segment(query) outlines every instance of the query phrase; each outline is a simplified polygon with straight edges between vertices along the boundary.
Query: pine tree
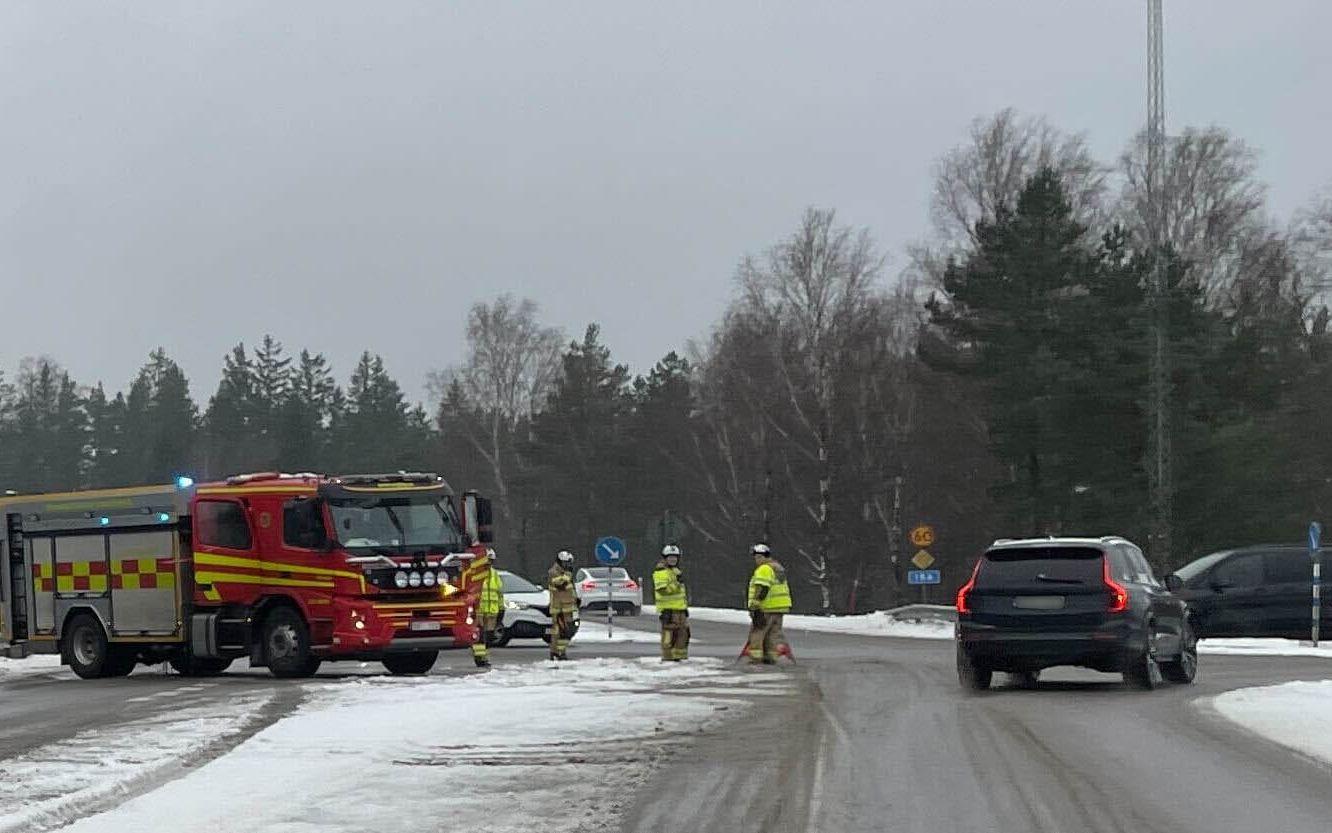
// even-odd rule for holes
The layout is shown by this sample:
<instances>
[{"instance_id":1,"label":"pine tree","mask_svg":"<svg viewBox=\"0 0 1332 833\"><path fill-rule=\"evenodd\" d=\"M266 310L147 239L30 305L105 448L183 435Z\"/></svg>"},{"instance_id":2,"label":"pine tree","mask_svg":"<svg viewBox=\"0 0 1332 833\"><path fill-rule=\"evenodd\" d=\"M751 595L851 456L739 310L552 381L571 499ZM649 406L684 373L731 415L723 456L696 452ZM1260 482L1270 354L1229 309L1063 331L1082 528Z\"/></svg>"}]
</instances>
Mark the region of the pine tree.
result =
<instances>
[{"instance_id":1,"label":"pine tree","mask_svg":"<svg viewBox=\"0 0 1332 833\"><path fill-rule=\"evenodd\" d=\"M127 458L126 471L133 483L169 482L173 477L192 470L198 462L194 447L198 419L197 408L189 394L188 381L180 367L160 348L151 353L147 362L137 376L126 399L124 431Z\"/></svg>"},{"instance_id":2,"label":"pine tree","mask_svg":"<svg viewBox=\"0 0 1332 833\"><path fill-rule=\"evenodd\" d=\"M123 452L125 441L124 427L126 418L126 403L124 395L118 392L113 399L108 400L103 386L100 382L89 394L86 405L90 429L91 460L89 464L88 481L91 488L107 488L125 485L134 482L128 467L129 461Z\"/></svg>"},{"instance_id":3,"label":"pine tree","mask_svg":"<svg viewBox=\"0 0 1332 833\"><path fill-rule=\"evenodd\" d=\"M302 349L297 364L288 369L285 390L278 412L277 427L277 459L279 468L289 471L318 471L326 469L330 463L328 450L329 434L335 402L339 393L325 357Z\"/></svg>"},{"instance_id":4,"label":"pine tree","mask_svg":"<svg viewBox=\"0 0 1332 833\"><path fill-rule=\"evenodd\" d=\"M242 343L236 345L224 359L223 372L216 392L211 399L203 420L205 449L204 474L211 477L219 477L244 471L251 471L262 467L256 459L254 440L258 432L259 420L256 389L257 385L255 367Z\"/></svg>"},{"instance_id":5,"label":"pine tree","mask_svg":"<svg viewBox=\"0 0 1332 833\"><path fill-rule=\"evenodd\" d=\"M20 376L16 410L15 440L17 447L15 481L20 489L31 491L58 491L78 488L82 483L87 451L87 420L77 388L68 375L49 359L25 360Z\"/></svg>"},{"instance_id":6,"label":"pine tree","mask_svg":"<svg viewBox=\"0 0 1332 833\"><path fill-rule=\"evenodd\" d=\"M366 351L362 356L352 375L346 396L346 404L336 439L345 470L393 470L414 465L412 458L421 451L414 447L417 441L412 432L411 418L400 387L386 372L382 358Z\"/></svg>"},{"instance_id":7,"label":"pine tree","mask_svg":"<svg viewBox=\"0 0 1332 833\"><path fill-rule=\"evenodd\" d=\"M535 416L529 453L543 494L539 514L544 548L590 548L596 537L604 531L625 524L624 495L646 474L640 464L632 460L626 437L630 401L627 393L628 369L612 363L609 349L600 343L598 325L588 325L583 341L572 343L562 359L562 369L544 411Z\"/></svg>"}]
</instances>

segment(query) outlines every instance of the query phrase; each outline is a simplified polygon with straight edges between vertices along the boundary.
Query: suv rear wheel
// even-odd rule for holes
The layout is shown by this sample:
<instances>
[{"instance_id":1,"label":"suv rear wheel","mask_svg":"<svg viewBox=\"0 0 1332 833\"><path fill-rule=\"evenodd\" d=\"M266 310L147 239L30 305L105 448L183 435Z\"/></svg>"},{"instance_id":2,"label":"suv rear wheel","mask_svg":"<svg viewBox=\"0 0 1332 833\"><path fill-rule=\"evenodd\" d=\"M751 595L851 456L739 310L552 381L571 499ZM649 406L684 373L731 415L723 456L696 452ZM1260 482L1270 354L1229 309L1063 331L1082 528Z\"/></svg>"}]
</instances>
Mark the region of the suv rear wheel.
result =
<instances>
[{"instance_id":1,"label":"suv rear wheel","mask_svg":"<svg viewBox=\"0 0 1332 833\"><path fill-rule=\"evenodd\" d=\"M1149 624L1147 636L1147 643L1143 651L1131 658L1123 673L1125 682L1141 690L1150 691L1159 687L1163 679L1161 667L1157 660L1155 634Z\"/></svg>"},{"instance_id":2,"label":"suv rear wheel","mask_svg":"<svg viewBox=\"0 0 1332 833\"><path fill-rule=\"evenodd\" d=\"M965 688L975 691L987 690L991 684L993 673L990 669L977 666L960 644L957 648L957 671L960 684Z\"/></svg>"},{"instance_id":3,"label":"suv rear wheel","mask_svg":"<svg viewBox=\"0 0 1332 833\"><path fill-rule=\"evenodd\" d=\"M1176 683L1185 684L1190 684L1194 682L1197 671L1197 639L1191 624L1187 620L1183 626L1181 636L1181 653L1178 659L1161 664L1161 670L1166 679Z\"/></svg>"}]
</instances>

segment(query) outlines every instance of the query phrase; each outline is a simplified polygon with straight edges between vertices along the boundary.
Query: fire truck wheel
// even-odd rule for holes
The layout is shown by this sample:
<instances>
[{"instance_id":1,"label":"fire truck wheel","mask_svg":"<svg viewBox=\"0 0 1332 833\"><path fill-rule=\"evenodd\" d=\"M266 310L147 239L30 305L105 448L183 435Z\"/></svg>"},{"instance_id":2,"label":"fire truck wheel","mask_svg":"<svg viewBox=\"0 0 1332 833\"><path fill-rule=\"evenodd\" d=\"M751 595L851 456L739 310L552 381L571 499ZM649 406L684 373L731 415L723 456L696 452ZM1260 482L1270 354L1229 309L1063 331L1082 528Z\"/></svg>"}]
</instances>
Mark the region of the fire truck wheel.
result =
<instances>
[{"instance_id":1,"label":"fire truck wheel","mask_svg":"<svg viewBox=\"0 0 1332 833\"><path fill-rule=\"evenodd\" d=\"M114 676L122 676L132 670L133 664L122 672L123 663L112 658L111 646L100 623L93 615L79 614L68 623L64 636L64 651L72 670L82 679L93 679Z\"/></svg>"},{"instance_id":2,"label":"fire truck wheel","mask_svg":"<svg viewBox=\"0 0 1332 833\"><path fill-rule=\"evenodd\" d=\"M438 651L427 651L415 653L397 654L385 656L382 661L389 672L394 675L419 675L428 673L436 662L438 655Z\"/></svg>"},{"instance_id":3,"label":"fire truck wheel","mask_svg":"<svg viewBox=\"0 0 1332 833\"><path fill-rule=\"evenodd\" d=\"M300 613L292 608L284 606L273 609L265 618L262 633L262 643L270 672L278 678L296 678L312 676L320 665L320 660L310 654L309 630Z\"/></svg>"},{"instance_id":4,"label":"fire truck wheel","mask_svg":"<svg viewBox=\"0 0 1332 833\"><path fill-rule=\"evenodd\" d=\"M232 664L233 660L228 658L202 658L189 656L170 659L170 666L179 674L186 677L206 677L220 675Z\"/></svg>"}]
</instances>

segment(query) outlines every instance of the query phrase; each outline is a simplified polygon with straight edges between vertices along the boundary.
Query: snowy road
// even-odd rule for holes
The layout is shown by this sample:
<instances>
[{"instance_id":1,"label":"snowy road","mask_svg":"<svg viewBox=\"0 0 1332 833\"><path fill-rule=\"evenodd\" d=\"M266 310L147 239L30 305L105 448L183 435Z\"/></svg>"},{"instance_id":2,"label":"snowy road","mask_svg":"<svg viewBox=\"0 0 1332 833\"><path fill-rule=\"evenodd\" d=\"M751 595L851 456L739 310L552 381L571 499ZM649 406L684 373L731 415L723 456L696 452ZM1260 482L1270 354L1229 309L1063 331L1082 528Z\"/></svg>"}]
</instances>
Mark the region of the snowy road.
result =
<instances>
[{"instance_id":1,"label":"snowy road","mask_svg":"<svg viewBox=\"0 0 1332 833\"><path fill-rule=\"evenodd\" d=\"M477 675L464 652L447 653L428 679L388 679L377 665L334 666L310 682L284 682L244 670L201 682L142 670L127 680L87 682L49 665L0 668L0 830L68 830L74 833L164 833L181 829L283 833L396 830L701 832L1008 831L1326 831L1332 814L1332 770L1251 733L1200 704L1233 689L1332 676L1332 660L1319 657L1205 655L1198 685L1145 694L1122 689L1113 677L1079 672L1052 673L1034 692L1003 688L982 697L966 696L956 687L949 641L793 631L800 666L749 673L730 664L745 632L739 624L695 621L697 662L663 667L643 635L626 641L576 640L577 663L548 668L540 644L497 651L497 670ZM655 623L645 617L616 625L642 631Z\"/></svg>"}]
</instances>

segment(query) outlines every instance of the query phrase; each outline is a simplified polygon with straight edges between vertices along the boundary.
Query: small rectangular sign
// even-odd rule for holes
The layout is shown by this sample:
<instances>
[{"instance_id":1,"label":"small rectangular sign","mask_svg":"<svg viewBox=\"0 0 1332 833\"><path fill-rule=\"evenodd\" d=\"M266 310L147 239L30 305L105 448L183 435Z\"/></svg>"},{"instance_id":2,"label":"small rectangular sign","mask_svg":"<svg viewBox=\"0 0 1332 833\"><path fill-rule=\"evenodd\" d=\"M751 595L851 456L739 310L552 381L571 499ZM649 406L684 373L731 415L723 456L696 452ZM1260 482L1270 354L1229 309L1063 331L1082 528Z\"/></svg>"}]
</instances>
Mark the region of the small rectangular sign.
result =
<instances>
[{"instance_id":1,"label":"small rectangular sign","mask_svg":"<svg viewBox=\"0 0 1332 833\"><path fill-rule=\"evenodd\" d=\"M411 631L436 631L441 630L441 623L434 621L412 621L409 626Z\"/></svg>"},{"instance_id":2,"label":"small rectangular sign","mask_svg":"<svg viewBox=\"0 0 1332 833\"><path fill-rule=\"evenodd\" d=\"M908 584L913 585L938 584L941 582L941 574L939 570L912 570L907 573Z\"/></svg>"}]
</instances>

